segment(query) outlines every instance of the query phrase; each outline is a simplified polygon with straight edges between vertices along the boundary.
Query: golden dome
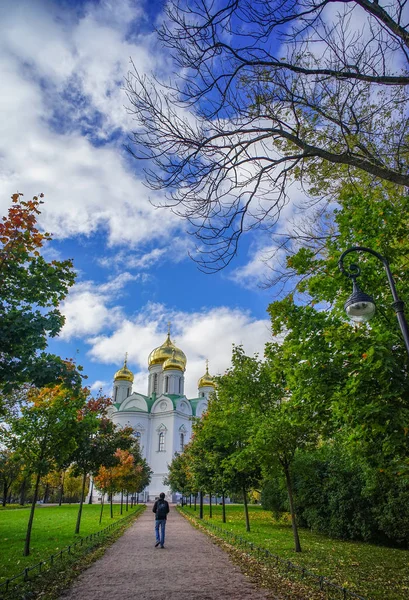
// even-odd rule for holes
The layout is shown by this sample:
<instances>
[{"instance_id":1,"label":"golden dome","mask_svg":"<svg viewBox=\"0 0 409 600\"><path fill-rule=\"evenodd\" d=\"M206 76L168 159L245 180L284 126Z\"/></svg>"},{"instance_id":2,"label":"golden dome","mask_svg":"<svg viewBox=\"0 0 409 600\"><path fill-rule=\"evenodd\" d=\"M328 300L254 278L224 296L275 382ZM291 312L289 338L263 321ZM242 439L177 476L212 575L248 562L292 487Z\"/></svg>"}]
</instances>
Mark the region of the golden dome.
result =
<instances>
[{"instance_id":1,"label":"golden dome","mask_svg":"<svg viewBox=\"0 0 409 600\"><path fill-rule=\"evenodd\" d=\"M199 379L198 384L198 388L200 389L201 387L212 386L214 389L216 386L214 380L212 376L210 376L208 369L208 361L206 361L206 373Z\"/></svg>"},{"instance_id":2,"label":"golden dome","mask_svg":"<svg viewBox=\"0 0 409 600\"><path fill-rule=\"evenodd\" d=\"M133 374L127 367L127 356L126 354L123 367L116 372L114 376L114 381L120 380L124 381L128 381L132 383L134 379L134 375Z\"/></svg>"},{"instance_id":3,"label":"golden dome","mask_svg":"<svg viewBox=\"0 0 409 600\"><path fill-rule=\"evenodd\" d=\"M187 360L185 355L182 350L178 349L173 343L170 338L170 334L168 331L167 338L163 344L151 352L148 358L148 363L149 367L156 364L162 364L169 359L172 359L174 353L176 359L180 362L180 366L177 368L182 368L182 370L185 370Z\"/></svg>"},{"instance_id":4,"label":"golden dome","mask_svg":"<svg viewBox=\"0 0 409 600\"><path fill-rule=\"evenodd\" d=\"M173 350L171 358L169 358L164 362L162 366L163 370L175 369L183 371L185 370L185 364L181 359L177 357L175 350Z\"/></svg>"}]
</instances>

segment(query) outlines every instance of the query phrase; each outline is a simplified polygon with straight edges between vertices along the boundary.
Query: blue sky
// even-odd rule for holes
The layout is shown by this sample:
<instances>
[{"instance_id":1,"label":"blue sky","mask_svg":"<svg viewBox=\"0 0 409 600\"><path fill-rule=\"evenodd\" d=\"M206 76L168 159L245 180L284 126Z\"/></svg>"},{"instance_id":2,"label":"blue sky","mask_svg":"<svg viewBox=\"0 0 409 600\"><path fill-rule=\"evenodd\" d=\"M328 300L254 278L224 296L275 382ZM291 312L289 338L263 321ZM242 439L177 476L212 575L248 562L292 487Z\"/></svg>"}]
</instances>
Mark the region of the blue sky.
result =
<instances>
[{"instance_id":1,"label":"blue sky","mask_svg":"<svg viewBox=\"0 0 409 600\"><path fill-rule=\"evenodd\" d=\"M75 357L88 376L88 385L110 392L114 371L121 366L125 352L129 354L129 366L135 373L134 389L146 392L147 355L165 339L168 321L172 321L172 336L187 355L186 388L188 396L196 396L196 381L203 374L207 357L211 373L221 373L229 366L232 344L243 344L248 353L261 352L270 335L266 307L274 297L274 291L260 289L267 273L262 257L269 251L269 241L256 232L244 238L238 258L225 271L212 275L202 274L187 255L194 242L185 230L186 224L165 210L154 210L149 200L159 200L143 184L141 165L132 160L124 148L127 134L135 126L125 109L127 100L122 88L131 57L140 71L162 73L171 68L168 57L157 44L153 31L155 21L160 21L163 3L134 0L90 1L2 0L0 7L0 80L2 84L0 99L0 199L2 214L6 213L11 194L18 190L29 197L42 192L46 195L40 225L52 233L55 241L47 249L48 257L73 258L78 275L77 282L61 308L66 317L66 324L59 338L50 342L51 350L65 357ZM291 208L283 216L282 224L291 214Z\"/></svg>"}]
</instances>

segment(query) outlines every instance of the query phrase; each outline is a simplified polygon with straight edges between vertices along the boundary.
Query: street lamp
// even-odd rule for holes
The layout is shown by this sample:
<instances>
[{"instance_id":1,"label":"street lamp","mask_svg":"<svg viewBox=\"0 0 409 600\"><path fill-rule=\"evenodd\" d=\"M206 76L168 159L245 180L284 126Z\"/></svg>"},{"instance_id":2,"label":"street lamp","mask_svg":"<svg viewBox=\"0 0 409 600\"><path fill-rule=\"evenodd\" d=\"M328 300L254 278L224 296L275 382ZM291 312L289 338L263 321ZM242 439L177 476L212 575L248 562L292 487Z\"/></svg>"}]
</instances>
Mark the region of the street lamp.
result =
<instances>
[{"instance_id":1,"label":"street lamp","mask_svg":"<svg viewBox=\"0 0 409 600\"><path fill-rule=\"evenodd\" d=\"M342 273L351 279L353 284L353 292L349 299L345 302L344 308L348 316L354 321L359 323L367 321L374 315L376 307L373 298L361 290L358 285L356 280L361 271L358 265L352 264L348 267L349 271L346 270L343 263L345 256L352 252L366 252L378 258L382 263L386 272L388 281L394 301L392 305L395 311L404 340L407 351L409 355L409 331L408 326L404 312L404 302L399 299L393 277L388 262L385 257L370 248L355 246L343 252L339 260L338 266Z\"/></svg>"}]
</instances>

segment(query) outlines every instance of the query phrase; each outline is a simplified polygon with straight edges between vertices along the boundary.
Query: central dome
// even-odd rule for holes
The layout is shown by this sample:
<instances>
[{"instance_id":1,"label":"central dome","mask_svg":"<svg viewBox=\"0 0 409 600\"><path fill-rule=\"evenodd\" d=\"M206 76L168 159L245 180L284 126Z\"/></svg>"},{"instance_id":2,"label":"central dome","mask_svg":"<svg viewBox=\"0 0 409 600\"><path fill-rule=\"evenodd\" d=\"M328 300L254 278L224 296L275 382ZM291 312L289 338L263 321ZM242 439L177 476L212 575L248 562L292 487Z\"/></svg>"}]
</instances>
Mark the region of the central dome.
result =
<instances>
[{"instance_id":1,"label":"central dome","mask_svg":"<svg viewBox=\"0 0 409 600\"><path fill-rule=\"evenodd\" d=\"M163 364L163 371L173 369L184 371L185 369L185 363L180 359L181 358L176 356L176 354L175 350L173 350L172 357L167 359Z\"/></svg>"},{"instance_id":2,"label":"central dome","mask_svg":"<svg viewBox=\"0 0 409 600\"><path fill-rule=\"evenodd\" d=\"M162 364L169 359L176 358L183 370L185 369L187 360L185 355L182 350L181 350L174 345L170 338L170 333L168 333L165 342L160 346L153 350L150 354L148 358L148 363L149 367L158 364Z\"/></svg>"}]
</instances>

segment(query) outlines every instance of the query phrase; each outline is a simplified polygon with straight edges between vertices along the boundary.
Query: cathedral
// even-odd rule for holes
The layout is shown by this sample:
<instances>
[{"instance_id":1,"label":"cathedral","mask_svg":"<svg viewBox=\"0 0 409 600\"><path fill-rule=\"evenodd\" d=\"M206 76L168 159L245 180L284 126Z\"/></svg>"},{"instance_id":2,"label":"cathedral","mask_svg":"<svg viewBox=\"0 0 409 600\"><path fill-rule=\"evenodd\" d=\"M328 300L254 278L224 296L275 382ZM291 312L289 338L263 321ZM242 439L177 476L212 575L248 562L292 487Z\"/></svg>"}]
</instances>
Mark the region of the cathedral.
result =
<instances>
[{"instance_id":1,"label":"cathedral","mask_svg":"<svg viewBox=\"0 0 409 600\"><path fill-rule=\"evenodd\" d=\"M131 426L139 442L142 453L153 472L150 484L139 497L143 501L153 501L163 490L168 500L176 500L163 482L175 452L182 452L186 443L190 440L192 432L192 419L201 416L207 409L209 394L215 390L215 385L206 365L206 373L198 380L198 397L189 399L184 394L184 376L187 360L185 355L171 340L169 331L165 342L151 352L148 358L148 378L147 395L132 390L134 376L127 366L126 358L122 368L115 373L113 391L113 403L109 410L109 415L113 422L122 427Z\"/></svg>"}]
</instances>

